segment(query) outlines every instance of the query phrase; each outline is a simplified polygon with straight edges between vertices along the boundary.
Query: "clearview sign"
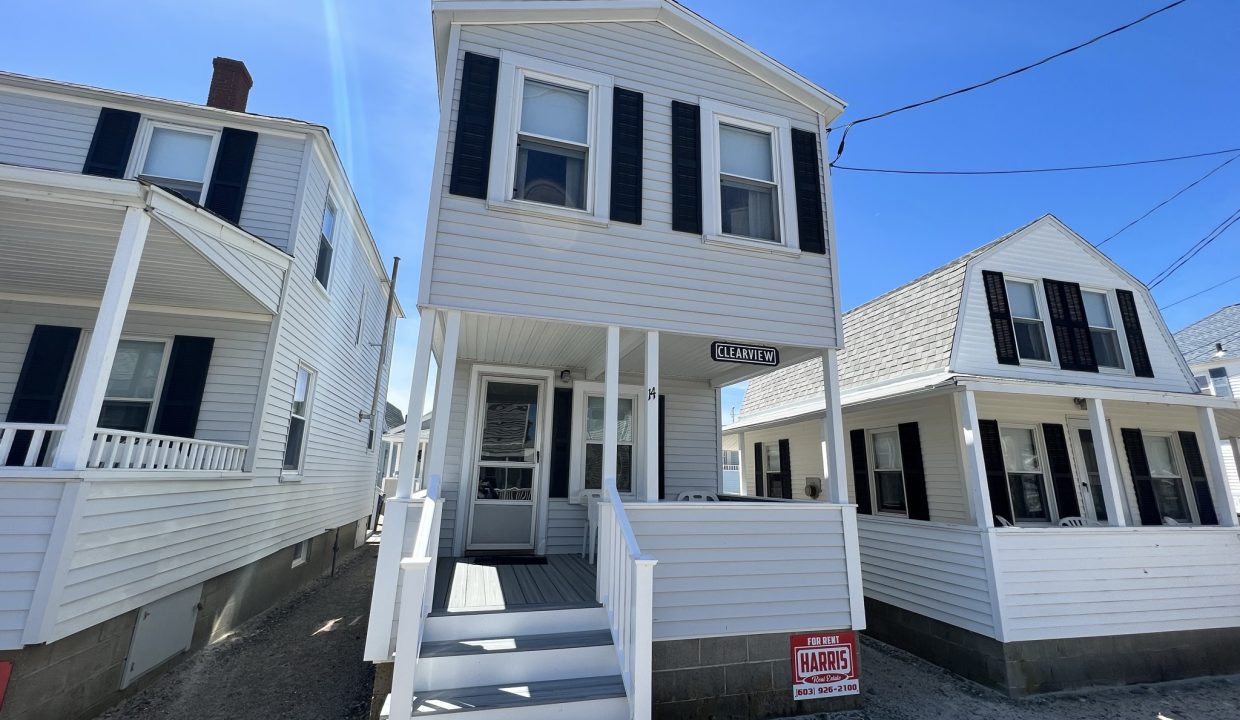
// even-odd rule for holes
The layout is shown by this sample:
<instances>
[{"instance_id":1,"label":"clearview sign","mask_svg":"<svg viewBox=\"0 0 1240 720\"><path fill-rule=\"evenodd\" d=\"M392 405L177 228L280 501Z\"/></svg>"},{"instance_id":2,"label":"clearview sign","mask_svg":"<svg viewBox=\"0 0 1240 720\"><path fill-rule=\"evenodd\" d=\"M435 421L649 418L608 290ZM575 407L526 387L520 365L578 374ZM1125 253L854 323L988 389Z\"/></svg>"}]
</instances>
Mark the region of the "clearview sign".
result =
<instances>
[{"instance_id":1,"label":"clearview sign","mask_svg":"<svg viewBox=\"0 0 1240 720\"><path fill-rule=\"evenodd\" d=\"M777 366L780 362L777 348L714 341L711 347L713 360L720 362L727 362L751 364L769 366Z\"/></svg>"},{"instance_id":2,"label":"clearview sign","mask_svg":"<svg viewBox=\"0 0 1240 720\"><path fill-rule=\"evenodd\" d=\"M856 634L851 631L793 634L790 639L794 700L803 700L835 696L859 694Z\"/></svg>"}]
</instances>

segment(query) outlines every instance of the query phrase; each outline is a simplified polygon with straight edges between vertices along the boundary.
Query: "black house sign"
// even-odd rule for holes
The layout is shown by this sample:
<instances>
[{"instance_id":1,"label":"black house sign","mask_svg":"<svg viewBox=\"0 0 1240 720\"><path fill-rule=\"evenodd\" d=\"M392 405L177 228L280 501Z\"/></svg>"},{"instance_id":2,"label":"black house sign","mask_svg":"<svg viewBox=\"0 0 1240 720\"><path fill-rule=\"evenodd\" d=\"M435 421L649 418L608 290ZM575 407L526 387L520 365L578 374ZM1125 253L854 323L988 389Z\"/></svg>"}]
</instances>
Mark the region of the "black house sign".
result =
<instances>
[{"instance_id":1,"label":"black house sign","mask_svg":"<svg viewBox=\"0 0 1240 720\"><path fill-rule=\"evenodd\" d=\"M779 362L779 354L777 348L715 341L711 347L713 360L720 362L742 363L769 366L777 366Z\"/></svg>"}]
</instances>

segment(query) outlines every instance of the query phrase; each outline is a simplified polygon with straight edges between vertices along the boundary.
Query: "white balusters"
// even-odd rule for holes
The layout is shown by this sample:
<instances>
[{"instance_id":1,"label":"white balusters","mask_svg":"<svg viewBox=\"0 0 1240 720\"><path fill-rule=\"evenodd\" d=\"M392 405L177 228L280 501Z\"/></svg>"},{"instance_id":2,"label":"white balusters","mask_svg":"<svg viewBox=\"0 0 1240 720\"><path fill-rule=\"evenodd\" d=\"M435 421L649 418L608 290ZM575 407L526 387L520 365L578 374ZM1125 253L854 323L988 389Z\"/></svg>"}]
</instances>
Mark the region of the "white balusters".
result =
<instances>
[{"instance_id":1,"label":"white balusters","mask_svg":"<svg viewBox=\"0 0 1240 720\"><path fill-rule=\"evenodd\" d=\"M606 609L626 691L634 720L647 720L651 714L653 570L658 560L642 554L613 481L605 481L608 502L601 503L599 509L599 545L597 586L598 600Z\"/></svg>"},{"instance_id":2,"label":"white balusters","mask_svg":"<svg viewBox=\"0 0 1240 720\"><path fill-rule=\"evenodd\" d=\"M8 466L27 467L48 467L65 426L53 424L0 422L0 467ZM14 455L14 448L18 448L20 452Z\"/></svg>"}]
</instances>

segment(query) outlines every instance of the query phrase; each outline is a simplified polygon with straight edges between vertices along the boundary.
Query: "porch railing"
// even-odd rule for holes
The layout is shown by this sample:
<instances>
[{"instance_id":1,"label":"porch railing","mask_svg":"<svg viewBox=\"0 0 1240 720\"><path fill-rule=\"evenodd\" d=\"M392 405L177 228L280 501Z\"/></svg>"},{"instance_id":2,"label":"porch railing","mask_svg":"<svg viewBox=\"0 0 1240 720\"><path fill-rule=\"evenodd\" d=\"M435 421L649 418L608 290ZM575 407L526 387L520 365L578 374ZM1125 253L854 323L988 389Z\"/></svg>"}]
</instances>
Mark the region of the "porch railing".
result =
<instances>
[{"instance_id":1,"label":"porch railing","mask_svg":"<svg viewBox=\"0 0 1240 720\"><path fill-rule=\"evenodd\" d=\"M25 423L0 422L0 467L36 467L47 466L66 425ZM23 449L22 442L28 443ZM13 452L16 444L18 452Z\"/></svg>"},{"instance_id":2,"label":"porch railing","mask_svg":"<svg viewBox=\"0 0 1240 720\"><path fill-rule=\"evenodd\" d=\"M442 516L441 477L435 474L428 482L411 555L402 559L400 565L401 591L391 690L390 720L411 720L416 674L424 623L432 605Z\"/></svg>"},{"instance_id":3,"label":"porch railing","mask_svg":"<svg viewBox=\"0 0 1240 720\"><path fill-rule=\"evenodd\" d=\"M99 428L94 434L86 466L93 469L232 471L243 471L248 451L248 446L178 437Z\"/></svg>"},{"instance_id":4,"label":"porch railing","mask_svg":"<svg viewBox=\"0 0 1240 720\"><path fill-rule=\"evenodd\" d=\"M633 720L648 720L651 716L653 601L653 570L658 560L642 553L613 480L604 481L607 501L599 504L599 546L597 584L598 601L605 606Z\"/></svg>"}]
</instances>

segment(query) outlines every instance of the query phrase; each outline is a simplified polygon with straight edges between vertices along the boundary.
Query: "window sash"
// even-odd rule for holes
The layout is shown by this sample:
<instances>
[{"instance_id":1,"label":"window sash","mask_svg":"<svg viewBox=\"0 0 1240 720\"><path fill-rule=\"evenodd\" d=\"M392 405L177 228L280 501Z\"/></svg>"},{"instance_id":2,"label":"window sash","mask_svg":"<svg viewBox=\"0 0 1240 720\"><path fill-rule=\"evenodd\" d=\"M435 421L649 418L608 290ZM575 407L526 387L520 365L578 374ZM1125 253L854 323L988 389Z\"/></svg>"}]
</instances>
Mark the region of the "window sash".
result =
<instances>
[{"instance_id":1,"label":"window sash","mask_svg":"<svg viewBox=\"0 0 1240 720\"><path fill-rule=\"evenodd\" d=\"M763 443L764 468L764 472L769 473L778 473L782 472L782 466L778 443Z\"/></svg>"},{"instance_id":2,"label":"window sash","mask_svg":"<svg viewBox=\"0 0 1240 720\"><path fill-rule=\"evenodd\" d=\"M307 368L298 366L290 409L290 418L284 453L283 470L301 471L305 450L305 440L313 381L313 374Z\"/></svg>"}]
</instances>

